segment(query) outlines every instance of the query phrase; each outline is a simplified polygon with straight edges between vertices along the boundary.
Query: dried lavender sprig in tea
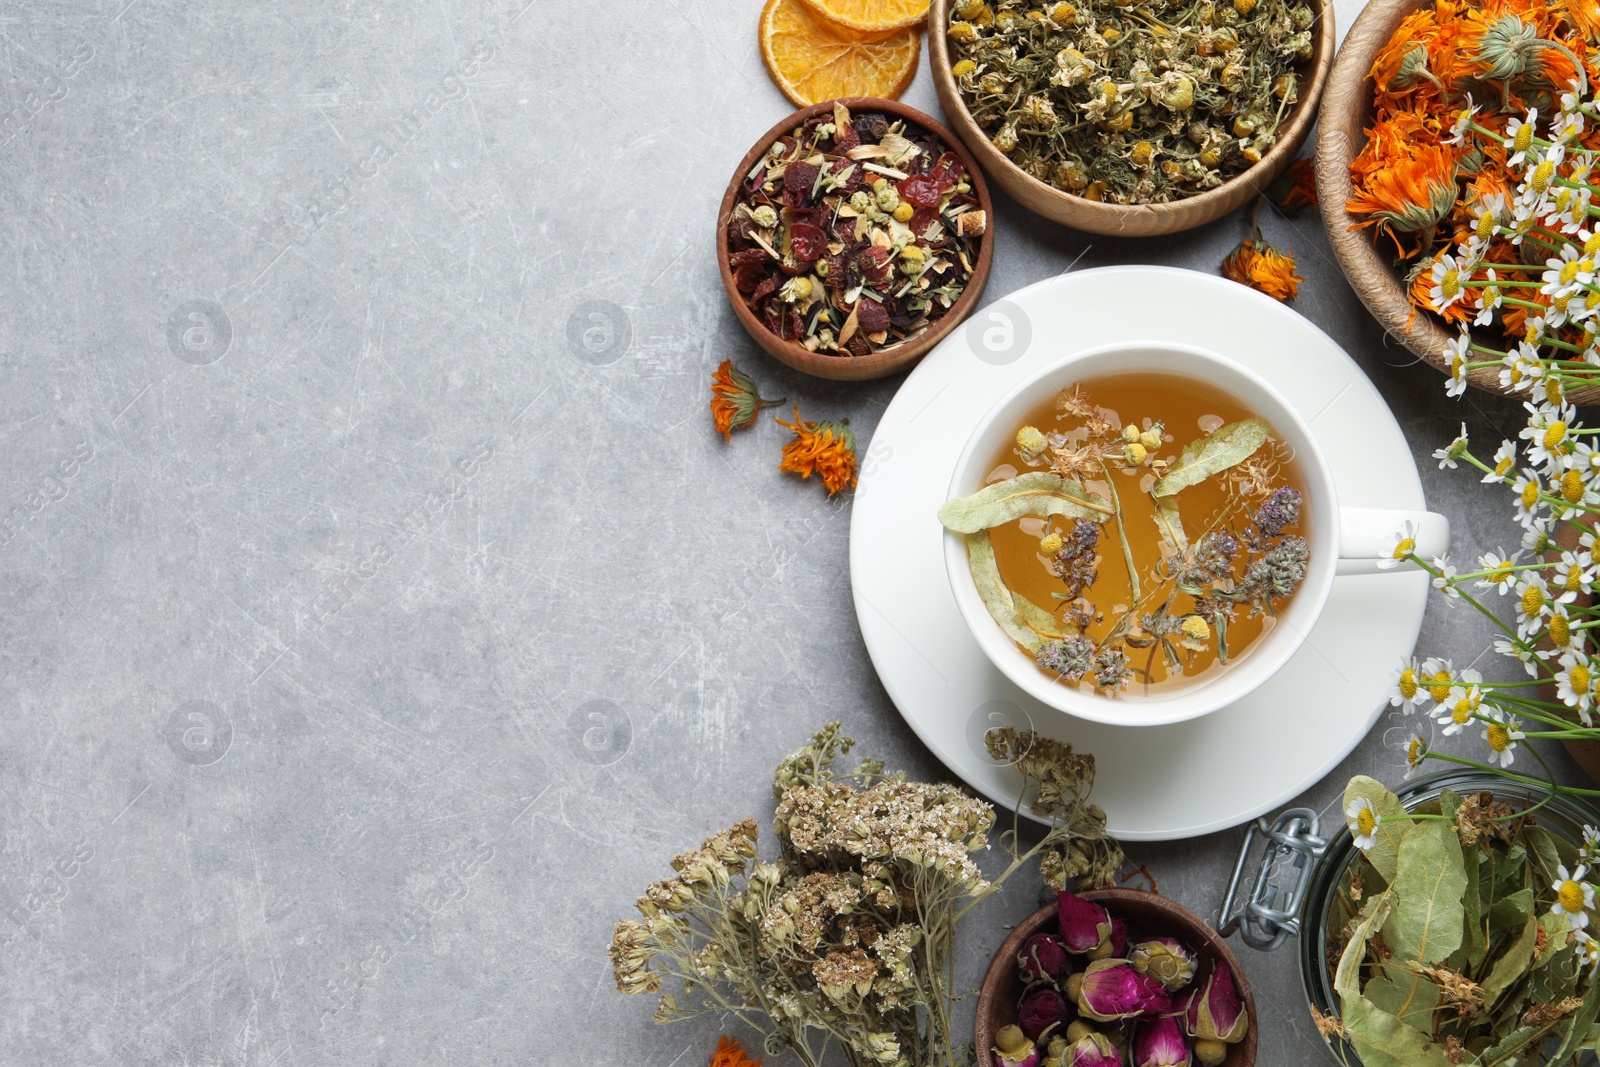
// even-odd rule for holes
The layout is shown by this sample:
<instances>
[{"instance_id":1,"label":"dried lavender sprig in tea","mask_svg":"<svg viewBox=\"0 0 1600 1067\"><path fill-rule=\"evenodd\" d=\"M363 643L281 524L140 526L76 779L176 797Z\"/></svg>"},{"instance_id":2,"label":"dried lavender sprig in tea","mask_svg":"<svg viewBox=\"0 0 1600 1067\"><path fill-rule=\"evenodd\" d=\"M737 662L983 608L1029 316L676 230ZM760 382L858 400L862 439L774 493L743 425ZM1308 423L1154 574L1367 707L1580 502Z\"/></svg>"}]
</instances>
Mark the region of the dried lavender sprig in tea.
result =
<instances>
[{"instance_id":1,"label":"dried lavender sprig in tea","mask_svg":"<svg viewBox=\"0 0 1600 1067\"><path fill-rule=\"evenodd\" d=\"M1092 200L1129 204L1169 202L1210 190L1259 161L1276 142L1280 125L1299 96L1300 79L1313 52L1314 7L1289 0L1079 0L1032 8L1021 0L958 0L948 29L953 73L967 109L995 146L1026 172L1045 183Z\"/></svg>"},{"instance_id":2,"label":"dried lavender sprig in tea","mask_svg":"<svg viewBox=\"0 0 1600 1067\"><path fill-rule=\"evenodd\" d=\"M1299 534L1305 505L1291 457L1268 425L1219 392L1211 396L1195 382L1126 376L1096 382L1118 408L1134 403L1147 416L1128 422L1079 383L1057 396L1054 411L1037 410L1015 436L1015 448L998 457L993 482L974 495L947 502L938 515L947 528L966 536L973 579L985 604L1007 635L1064 683L1116 695L1224 665L1257 639L1304 580L1310 559L1308 542ZM1167 426L1198 424L1205 432L1186 443ZM1228 423L1216 411L1232 412Z\"/></svg>"}]
</instances>

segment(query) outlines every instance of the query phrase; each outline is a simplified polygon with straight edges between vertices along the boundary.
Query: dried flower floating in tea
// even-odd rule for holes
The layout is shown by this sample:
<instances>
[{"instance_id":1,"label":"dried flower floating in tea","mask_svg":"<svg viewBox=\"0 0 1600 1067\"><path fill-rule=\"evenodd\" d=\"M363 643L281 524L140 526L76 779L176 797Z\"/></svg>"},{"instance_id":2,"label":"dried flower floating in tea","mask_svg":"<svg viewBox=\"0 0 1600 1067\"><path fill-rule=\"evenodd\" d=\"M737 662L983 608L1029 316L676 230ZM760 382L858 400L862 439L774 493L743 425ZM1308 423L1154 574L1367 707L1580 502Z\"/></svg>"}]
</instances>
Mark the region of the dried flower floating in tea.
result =
<instances>
[{"instance_id":1,"label":"dried flower floating in tea","mask_svg":"<svg viewBox=\"0 0 1600 1067\"><path fill-rule=\"evenodd\" d=\"M950 309L968 285L988 225L962 162L930 133L874 112L854 116L840 103L830 113L818 114L777 141L746 177L728 223L729 264L737 289L753 313L774 335L819 353L844 357L869 355L919 336Z\"/></svg>"},{"instance_id":2,"label":"dried flower floating in tea","mask_svg":"<svg viewBox=\"0 0 1600 1067\"><path fill-rule=\"evenodd\" d=\"M761 398L755 382L747 375L732 364L731 360L725 359L713 374L711 408L715 429L727 440L731 442L731 430L751 425L762 408L784 402L782 398L771 400Z\"/></svg>"},{"instance_id":3,"label":"dried flower floating in tea","mask_svg":"<svg viewBox=\"0 0 1600 1067\"><path fill-rule=\"evenodd\" d=\"M1030 9L1020 0L958 0L948 30L955 80L970 114L1002 153L1036 179L1085 198L1122 204L1157 203L1181 199L1213 188L1258 162L1276 142L1278 128L1299 95L1299 68L1312 57L1313 6L1288 0L1158 0L1138 4L1120 0L1083 0Z\"/></svg>"},{"instance_id":4,"label":"dried flower floating in tea","mask_svg":"<svg viewBox=\"0 0 1600 1067\"><path fill-rule=\"evenodd\" d=\"M1293 460L1263 419L1248 417L1238 403L1194 380L1131 375L1098 381L1093 388L1121 406L1131 403L1170 418L1125 422L1111 406L1101 407L1082 382L1058 394L1052 430L1023 426L1010 453L997 458L995 480L975 494L945 502L937 515L944 527L965 537L971 573L981 600L1004 632L1061 682L1114 695L1225 665L1262 633L1281 602L1292 596L1305 577L1310 556L1307 541L1297 534L1303 501ZM1169 427L1214 407L1243 415L1228 423L1213 414L1196 421L1214 428L1174 452Z\"/></svg>"}]
</instances>

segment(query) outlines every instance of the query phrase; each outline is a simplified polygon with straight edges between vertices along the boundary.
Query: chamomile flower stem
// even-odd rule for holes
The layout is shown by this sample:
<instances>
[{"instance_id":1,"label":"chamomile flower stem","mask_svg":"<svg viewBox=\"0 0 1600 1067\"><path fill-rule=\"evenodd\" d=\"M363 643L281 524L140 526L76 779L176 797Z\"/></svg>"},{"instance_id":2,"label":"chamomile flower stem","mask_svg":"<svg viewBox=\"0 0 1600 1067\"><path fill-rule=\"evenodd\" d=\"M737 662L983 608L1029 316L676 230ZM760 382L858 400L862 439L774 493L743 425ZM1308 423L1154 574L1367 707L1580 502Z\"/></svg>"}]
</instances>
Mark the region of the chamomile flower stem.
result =
<instances>
[{"instance_id":1,"label":"chamomile flower stem","mask_svg":"<svg viewBox=\"0 0 1600 1067\"><path fill-rule=\"evenodd\" d=\"M1531 776L1515 773L1499 767L1462 757L1430 750L1426 757L1487 772L1517 783L1549 790L1553 793L1560 793L1581 796L1600 797L1600 790L1560 785L1553 780L1542 780Z\"/></svg>"},{"instance_id":2,"label":"chamomile flower stem","mask_svg":"<svg viewBox=\"0 0 1600 1067\"><path fill-rule=\"evenodd\" d=\"M1515 643L1520 647L1524 647L1521 639L1516 632L1472 596L1463 594L1461 598L1494 622ZM1442 573L1413 552L1408 554L1405 558L1415 563L1432 577L1438 577Z\"/></svg>"}]
</instances>

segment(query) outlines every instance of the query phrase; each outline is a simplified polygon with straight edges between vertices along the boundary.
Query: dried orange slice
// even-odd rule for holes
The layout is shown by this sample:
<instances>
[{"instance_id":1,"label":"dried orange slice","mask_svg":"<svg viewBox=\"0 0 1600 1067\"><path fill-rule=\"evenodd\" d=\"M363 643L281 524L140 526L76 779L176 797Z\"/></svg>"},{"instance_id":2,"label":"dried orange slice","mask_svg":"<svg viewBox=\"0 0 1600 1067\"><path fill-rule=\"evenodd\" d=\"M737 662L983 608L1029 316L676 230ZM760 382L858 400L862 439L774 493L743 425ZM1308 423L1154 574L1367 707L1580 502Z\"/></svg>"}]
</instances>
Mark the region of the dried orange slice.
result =
<instances>
[{"instance_id":1,"label":"dried orange slice","mask_svg":"<svg viewBox=\"0 0 1600 1067\"><path fill-rule=\"evenodd\" d=\"M928 0L805 0L811 8L826 19L858 33L880 33L917 27L925 20L929 5Z\"/></svg>"},{"instance_id":2,"label":"dried orange slice","mask_svg":"<svg viewBox=\"0 0 1600 1067\"><path fill-rule=\"evenodd\" d=\"M761 14L759 33L762 56L770 75L789 99L802 106L838 97L861 96L896 98L908 87L916 72L920 51L920 38L915 29L868 35L857 33L823 19L803 0L768 0Z\"/></svg>"}]
</instances>

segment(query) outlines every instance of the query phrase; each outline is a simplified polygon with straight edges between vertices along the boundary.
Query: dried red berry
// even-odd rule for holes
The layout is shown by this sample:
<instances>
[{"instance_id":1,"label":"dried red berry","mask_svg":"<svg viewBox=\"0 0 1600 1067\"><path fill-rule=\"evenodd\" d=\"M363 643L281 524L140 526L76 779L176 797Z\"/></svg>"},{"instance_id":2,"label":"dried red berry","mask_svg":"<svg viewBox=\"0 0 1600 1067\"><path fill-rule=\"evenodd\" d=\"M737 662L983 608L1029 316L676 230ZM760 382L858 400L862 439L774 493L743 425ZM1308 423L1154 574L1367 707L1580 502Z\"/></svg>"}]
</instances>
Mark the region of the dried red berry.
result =
<instances>
[{"instance_id":1,"label":"dried red berry","mask_svg":"<svg viewBox=\"0 0 1600 1067\"><path fill-rule=\"evenodd\" d=\"M730 266L736 270L741 267L753 264L758 264L768 259L768 252L758 247L732 252L729 257Z\"/></svg>"},{"instance_id":2,"label":"dried red berry","mask_svg":"<svg viewBox=\"0 0 1600 1067\"><path fill-rule=\"evenodd\" d=\"M856 306L856 312L859 329L866 333L879 333L887 330L890 325L890 316L888 311L874 300L863 297Z\"/></svg>"},{"instance_id":3,"label":"dried red berry","mask_svg":"<svg viewBox=\"0 0 1600 1067\"><path fill-rule=\"evenodd\" d=\"M918 207L936 208L942 195L938 182L934 179L926 176L914 175L899 182L898 191L900 198Z\"/></svg>"},{"instance_id":4,"label":"dried red berry","mask_svg":"<svg viewBox=\"0 0 1600 1067\"><path fill-rule=\"evenodd\" d=\"M735 270L735 283L740 292L747 293L752 293L763 280L767 278L767 272L759 264L747 264Z\"/></svg>"},{"instance_id":5,"label":"dried red berry","mask_svg":"<svg viewBox=\"0 0 1600 1067\"><path fill-rule=\"evenodd\" d=\"M822 230L815 226L802 223L794 223L789 229L789 251L797 258L807 263L815 262L826 251L826 236Z\"/></svg>"},{"instance_id":6,"label":"dried red berry","mask_svg":"<svg viewBox=\"0 0 1600 1067\"><path fill-rule=\"evenodd\" d=\"M799 195L803 201L809 198L820 172L820 166L798 161L789 164L784 175L785 194L792 193Z\"/></svg>"}]
</instances>

